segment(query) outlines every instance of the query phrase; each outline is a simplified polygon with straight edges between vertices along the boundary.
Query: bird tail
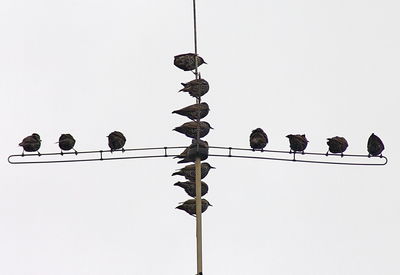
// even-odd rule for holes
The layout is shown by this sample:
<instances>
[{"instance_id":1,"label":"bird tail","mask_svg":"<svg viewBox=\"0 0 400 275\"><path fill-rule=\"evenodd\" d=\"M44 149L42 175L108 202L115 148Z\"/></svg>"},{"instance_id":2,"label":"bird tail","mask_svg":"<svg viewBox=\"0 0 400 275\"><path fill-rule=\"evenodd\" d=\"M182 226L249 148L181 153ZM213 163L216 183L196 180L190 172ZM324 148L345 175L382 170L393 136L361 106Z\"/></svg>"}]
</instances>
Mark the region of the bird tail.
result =
<instances>
[{"instance_id":1,"label":"bird tail","mask_svg":"<svg viewBox=\"0 0 400 275\"><path fill-rule=\"evenodd\" d=\"M185 158L181 160L176 163L185 163L192 162L192 161Z\"/></svg>"},{"instance_id":2,"label":"bird tail","mask_svg":"<svg viewBox=\"0 0 400 275\"><path fill-rule=\"evenodd\" d=\"M172 175L172 176L177 175L182 175L181 171L176 171L178 172L174 172Z\"/></svg>"},{"instance_id":3,"label":"bird tail","mask_svg":"<svg viewBox=\"0 0 400 275\"><path fill-rule=\"evenodd\" d=\"M176 209L185 210L183 206L184 205L180 205L176 207Z\"/></svg>"}]
</instances>

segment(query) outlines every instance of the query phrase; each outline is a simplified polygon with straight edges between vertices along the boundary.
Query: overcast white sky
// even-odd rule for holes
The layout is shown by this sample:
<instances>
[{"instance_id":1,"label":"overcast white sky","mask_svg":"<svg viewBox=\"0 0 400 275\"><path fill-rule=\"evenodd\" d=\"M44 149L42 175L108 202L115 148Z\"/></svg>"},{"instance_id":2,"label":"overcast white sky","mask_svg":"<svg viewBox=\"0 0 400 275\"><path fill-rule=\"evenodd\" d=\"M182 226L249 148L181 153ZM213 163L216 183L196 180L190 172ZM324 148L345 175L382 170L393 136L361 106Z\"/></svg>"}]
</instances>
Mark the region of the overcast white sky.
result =
<instances>
[{"instance_id":1,"label":"overcast white sky","mask_svg":"<svg viewBox=\"0 0 400 275\"><path fill-rule=\"evenodd\" d=\"M288 149L287 134L305 133L310 141L308 151L326 152L326 138L337 135L346 137L349 143L348 153L366 153L366 142L372 131L384 140L389 164L382 167L350 167L220 158L207 160L216 168L205 180L211 188L206 197L214 206L205 213L203 220L204 274L343 275L400 274L400 221L399 138L400 4L397 0L295 1L225 1L198 0L199 53L209 64L201 67L202 76L210 82L211 90L202 99L210 104L211 111L207 119L215 129L206 138L211 145L247 147L250 131L261 126L270 138L269 149ZM127 138L126 148L189 145L189 139L171 130L187 120L170 112L194 103L194 98L177 92L181 83L193 79L192 73L181 71L173 66L173 55L193 51L192 18L192 0L151 1L147 0L116 1L2 0L0 4L0 80L2 125L0 199L0 275L112 275L194 274L196 270L195 253L195 218L173 208L189 197L179 188L172 185L181 178L170 175L181 166L171 159L157 159L39 165L9 165L6 156L23 152L17 144L26 136L36 132L43 138L41 153L59 151L56 142L61 133L71 133L77 139L76 150L108 149L106 135L115 130L123 132Z\"/></svg>"}]
</instances>

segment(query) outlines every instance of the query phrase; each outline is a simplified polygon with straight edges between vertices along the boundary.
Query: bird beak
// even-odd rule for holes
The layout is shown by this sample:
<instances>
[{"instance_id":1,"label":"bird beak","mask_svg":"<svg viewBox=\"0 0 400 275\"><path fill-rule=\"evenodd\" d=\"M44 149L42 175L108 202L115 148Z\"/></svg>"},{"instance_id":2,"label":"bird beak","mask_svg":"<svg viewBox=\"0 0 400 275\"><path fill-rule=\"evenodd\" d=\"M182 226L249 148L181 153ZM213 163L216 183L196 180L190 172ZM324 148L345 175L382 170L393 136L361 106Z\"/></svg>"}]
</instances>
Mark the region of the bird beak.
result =
<instances>
[{"instance_id":1,"label":"bird beak","mask_svg":"<svg viewBox=\"0 0 400 275\"><path fill-rule=\"evenodd\" d=\"M216 169L216 167L214 167L210 166L210 169Z\"/></svg>"},{"instance_id":2,"label":"bird beak","mask_svg":"<svg viewBox=\"0 0 400 275\"><path fill-rule=\"evenodd\" d=\"M214 205L211 205L209 202L209 206L212 206Z\"/></svg>"},{"instance_id":3,"label":"bird beak","mask_svg":"<svg viewBox=\"0 0 400 275\"><path fill-rule=\"evenodd\" d=\"M214 128L210 126L210 129L214 129Z\"/></svg>"}]
</instances>

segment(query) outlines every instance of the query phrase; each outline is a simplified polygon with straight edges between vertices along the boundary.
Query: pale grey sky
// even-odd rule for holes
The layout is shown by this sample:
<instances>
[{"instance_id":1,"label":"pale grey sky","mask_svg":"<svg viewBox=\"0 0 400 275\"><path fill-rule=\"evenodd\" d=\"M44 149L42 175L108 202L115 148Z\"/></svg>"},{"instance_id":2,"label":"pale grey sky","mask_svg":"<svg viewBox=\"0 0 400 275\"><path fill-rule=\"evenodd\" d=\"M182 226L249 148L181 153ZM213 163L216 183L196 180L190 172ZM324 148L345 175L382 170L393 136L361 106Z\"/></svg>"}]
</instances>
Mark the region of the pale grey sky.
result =
<instances>
[{"instance_id":1,"label":"pale grey sky","mask_svg":"<svg viewBox=\"0 0 400 275\"><path fill-rule=\"evenodd\" d=\"M288 149L286 135L292 133L306 134L310 141L308 151L326 152L326 138L337 135L346 137L349 143L348 154L366 153L366 142L372 131L384 140L389 164L382 167L344 167L236 159L211 158L207 161L217 168L204 179L211 186L206 198L214 205L203 215L204 274L343 275L400 275L400 182L398 174L400 167L398 136L400 70L399 1L370 1L351 0L343 1L212 1L198 0L199 53L209 63L201 67L202 76L209 81L211 89L204 99L212 110L206 118L215 129L206 138L211 145L247 147L250 131L261 126L270 138L269 149ZM107 149L106 135L115 130L123 132L127 138L126 148L186 145L190 143L189 139L171 130L187 120L170 112L194 103L194 98L177 92L183 83L194 78L191 73L181 71L173 66L173 55L193 51L192 18L192 1L177 0L165 1L117 1L2 0L0 5L0 89L2 96L0 110L3 123L0 195L0 275L114 275L194 274L196 270L195 253L195 218L173 208L189 197L179 188L172 185L181 178L170 175L181 166L171 159L162 159L44 165L9 165L6 156L23 152L17 144L26 136L36 132L43 138L41 153L59 151L56 142L60 134L69 132L77 138L76 150Z\"/></svg>"}]
</instances>

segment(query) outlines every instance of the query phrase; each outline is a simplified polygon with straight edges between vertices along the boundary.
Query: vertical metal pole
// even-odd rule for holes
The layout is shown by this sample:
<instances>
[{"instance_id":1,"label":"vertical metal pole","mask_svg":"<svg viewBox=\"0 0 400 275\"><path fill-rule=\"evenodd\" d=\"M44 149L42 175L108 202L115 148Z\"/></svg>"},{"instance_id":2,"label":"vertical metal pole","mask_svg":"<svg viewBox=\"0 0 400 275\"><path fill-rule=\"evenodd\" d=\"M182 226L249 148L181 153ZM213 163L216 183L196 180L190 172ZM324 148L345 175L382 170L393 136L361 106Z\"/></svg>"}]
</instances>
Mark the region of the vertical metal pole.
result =
<instances>
[{"instance_id":1,"label":"vertical metal pole","mask_svg":"<svg viewBox=\"0 0 400 275\"><path fill-rule=\"evenodd\" d=\"M195 161L195 175L196 197L196 233L197 267L197 274L202 274L202 269L203 271L202 264L202 211L201 188L201 160L198 156ZM194 36L195 58L195 75L197 80L199 78L197 56L198 52L197 47L197 40L196 7L196 2L197 1L193 0L193 6L194 28ZM199 126L197 129L197 150L199 149L198 146L200 131ZM200 98L197 98L195 103L200 104ZM201 119L197 119L198 126Z\"/></svg>"}]
</instances>

